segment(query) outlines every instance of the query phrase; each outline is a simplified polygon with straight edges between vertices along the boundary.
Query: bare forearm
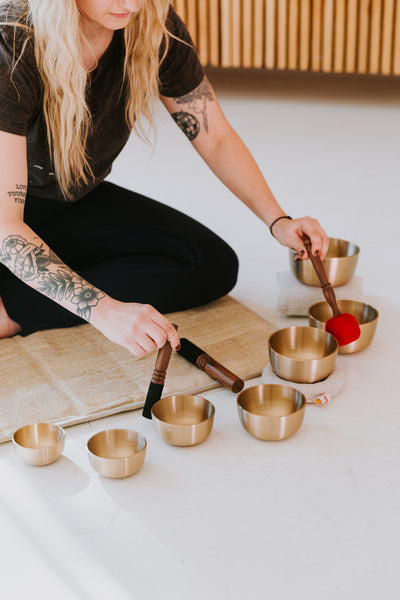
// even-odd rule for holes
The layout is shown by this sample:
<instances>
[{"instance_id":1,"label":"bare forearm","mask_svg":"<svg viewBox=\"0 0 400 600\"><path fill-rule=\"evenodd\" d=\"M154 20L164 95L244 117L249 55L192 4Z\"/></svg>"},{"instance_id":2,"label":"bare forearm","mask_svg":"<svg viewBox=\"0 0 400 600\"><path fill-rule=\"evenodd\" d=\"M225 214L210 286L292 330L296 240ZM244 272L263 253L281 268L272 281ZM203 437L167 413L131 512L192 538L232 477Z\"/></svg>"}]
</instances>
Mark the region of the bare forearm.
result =
<instances>
[{"instance_id":1,"label":"bare forearm","mask_svg":"<svg viewBox=\"0 0 400 600\"><path fill-rule=\"evenodd\" d=\"M209 82L205 77L199 86L188 94L174 99L163 97L162 100L167 109L203 159L222 182L229 189L264 222L269 225L278 217L285 214L277 202L253 157L244 143L226 119L216 98Z\"/></svg>"},{"instance_id":2,"label":"bare forearm","mask_svg":"<svg viewBox=\"0 0 400 600\"><path fill-rule=\"evenodd\" d=\"M269 226L275 219L285 213L276 200L253 157L239 136L233 129L229 128L227 132L213 145L203 148L196 148L199 153L218 178L247 206L264 222Z\"/></svg>"}]
</instances>

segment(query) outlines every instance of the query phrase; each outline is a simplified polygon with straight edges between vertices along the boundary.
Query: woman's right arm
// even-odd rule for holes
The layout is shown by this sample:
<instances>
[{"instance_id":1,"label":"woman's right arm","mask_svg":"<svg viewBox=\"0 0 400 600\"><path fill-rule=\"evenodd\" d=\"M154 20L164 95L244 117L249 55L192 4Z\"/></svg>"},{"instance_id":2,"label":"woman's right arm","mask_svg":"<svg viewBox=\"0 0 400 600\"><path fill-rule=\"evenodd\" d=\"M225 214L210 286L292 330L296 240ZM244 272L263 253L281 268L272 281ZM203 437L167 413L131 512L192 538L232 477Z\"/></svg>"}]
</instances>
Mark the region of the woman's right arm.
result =
<instances>
[{"instance_id":1,"label":"woman's right arm","mask_svg":"<svg viewBox=\"0 0 400 600\"><path fill-rule=\"evenodd\" d=\"M92 324L108 338L124 347L139 357L163 345L168 340L175 350L179 345L179 338L172 324L161 314L151 306L137 303L125 303L117 301L86 281L60 260L44 241L24 222L24 209L27 187L26 138L0 131L0 260L7 268L28 285Z\"/></svg>"}]
</instances>

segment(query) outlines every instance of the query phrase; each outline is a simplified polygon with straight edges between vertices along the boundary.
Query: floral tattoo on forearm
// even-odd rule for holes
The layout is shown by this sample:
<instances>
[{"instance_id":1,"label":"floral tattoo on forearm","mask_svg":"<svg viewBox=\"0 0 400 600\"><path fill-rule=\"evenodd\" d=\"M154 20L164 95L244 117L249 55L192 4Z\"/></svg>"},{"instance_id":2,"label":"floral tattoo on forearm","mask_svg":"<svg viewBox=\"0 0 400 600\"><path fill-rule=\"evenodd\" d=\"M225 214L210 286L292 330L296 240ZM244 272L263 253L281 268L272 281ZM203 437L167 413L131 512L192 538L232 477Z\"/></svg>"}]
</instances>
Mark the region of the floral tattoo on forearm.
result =
<instances>
[{"instance_id":1,"label":"floral tattoo on forearm","mask_svg":"<svg viewBox=\"0 0 400 600\"><path fill-rule=\"evenodd\" d=\"M200 121L193 113L197 115L201 115L205 131L209 133L209 128L207 110L207 103L214 100L212 89L206 77L205 77L198 87L191 92L187 94L174 99L177 104L183 104L187 105L187 110L172 113L172 117L181 129L189 139L191 141L195 139L199 133L201 126Z\"/></svg>"},{"instance_id":2,"label":"floral tattoo on forearm","mask_svg":"<svg viewBox=\"0 0 400 600\"><path fill-rule=\"evenodd\" d=\"M56 254L49 249L47 253L42 244L38 245L29 242L19 235L10 235L4 240L0 253L0 261L23 281L28 282L37 280L34 287L52 299L61 301L66 300L73 304L78 315L90 323L91 310L105 295L76 274L59 259ZM48 267L52 265L60 265L55 272L51 272Z\"/></svg>"}]
</instances>

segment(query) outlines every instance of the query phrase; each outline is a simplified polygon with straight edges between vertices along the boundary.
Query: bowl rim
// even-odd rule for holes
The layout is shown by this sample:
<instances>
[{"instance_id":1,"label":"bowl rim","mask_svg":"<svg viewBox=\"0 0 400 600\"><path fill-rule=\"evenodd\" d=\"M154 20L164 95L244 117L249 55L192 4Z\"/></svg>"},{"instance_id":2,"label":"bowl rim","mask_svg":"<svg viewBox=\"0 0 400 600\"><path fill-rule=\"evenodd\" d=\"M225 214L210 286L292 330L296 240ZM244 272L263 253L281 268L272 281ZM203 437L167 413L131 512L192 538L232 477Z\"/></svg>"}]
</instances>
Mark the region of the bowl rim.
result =
<instances>
[{"instance_id":1,"label":"bowl rim","mask_svg":"<svg viewBox=\"0 0 400 600\"><path fill-rule=\"evenodd\" d=\"M151 410L152 418L159 422L172 427L191 427L205 423L214 417L215 413L215 405L209 400L201 396L193 394L171 394L161 398L153 405ZM153 410L159 402L176 396L184 396L190 398L199 398L206 403L206 405L211 406L211 414L204 419L198 422L194 423L188 423L184 424L176 423L172 423L161 418L154 414Z\"/></svg>"},{"instance_id":2,"label":"bowl rim","mask_svg":"<svg viewBox=\"0 0 400 600\"><path fill-rule=\"evenodd\" d=\"M338 306L341 301L344 301L356 303L372 309L376 314L373 319L364 323L359 323L360 327L374 322L379 318L379 311L373 306L367 302L363 302L358 300L354 300L342 298L337 298ZM310 313L311 309L315 306L324 304L328 304L326 300L322 300L312 304L307 310L307 316L322 324L326 323L326 321L322 321L318 319Z\"/></svg>"},{"instance_id":3,"label":"bowl rim","mask_svg":"<svg viewBox=\"0 0 400 600\"><path fill-rule=\"evenodd\" d=\"M39 422L29 423L25 425L20 427L13 433L12 437L12 441L17 448L19 448L34 451L39 451L50 448L55 449L62 445L65 441L66 435L65 429L61 426L55 423L41 421ZM44 446L30 446L24 445L18 442L15 437L19 432L26 428L35 426L36 425L43 425L55 427L57 431L61 433L61 438L54 443L50 445Z\"/></svg>"},{"instance_id":4,"label":"bowl rim","mask_svg":"<svg viewBox=\"0 0 400 600\"><path fill-rule=\"evenodd\" d=\"M245 389L240 392L237 397L237 407L244 412L259 418L274 419L278 419L287 418L293 415L295 415L301 411L305 410L306 403L307 403L305 394L293 386L278 384L271 383L271 384L266 383L262 383ZM301 396L302 404L301 406L287 415L259 415L244 408L240 402L239 396L244 392L251 389L259 387L273 387L288 388L297 392Z\"/></svg>"},{"instance_id":5,"label":"bowl rim","mask_svg":"<svg viewBox=\"0 0 400 600\"><path fill-rule=\"evenodd\" d=\"M145 436L139 431L126 428L110 428L108 429L100 430L92 435L87 441L86 446L88 453L96 459L107 461L125 461L134 457L136 457L145 452L147 447L147 440ZM134 433L140 438L142 438L144 442L143 448L132 453L125 457L116 457L114 458L101 456L91 451L89 447L89 443L98 435L109 431L122 431Z\"/></svg>"},{"instance_id":6,"label":"bowl rim","mask_svg":"<svg viewBox=\"0 0 400 600\"><path fill-rule=\"evenodd\" d=\"M335 337L331 334L325 330L310 325L308 326L291 326L277 330L270 335L268 341L268 349L274 352L277 356L290 361L306 363L310 363L317 360L319 361L324 360L331 357L338 351L339 346L337 341ZM333 339L336 345L334 350L328 354L322 357L318 357L310 359L296 358L289 357L281 353L276 350L271 346L270 341L271 337L277 332L286 330L291 328L295 328L297 329L301 328L306 329L313 329L317 330L323 334Z\"/></svg>"},{"instance_id":7,"label":"bowl rim","mask_svg":"<svg viewBox=\"0 0 400 600\"><path fill-rule=\"evenodd\" d=\"M360 246L354 242L349 241L342 238L334 237L329 236L329 240L343 242L347 243L345 244L350 244L354 246L356 251L352 254L344 256L339 256L325 257L322 262L333 260L338 260L354 258L360 254ZM298 251L296 251L291 248L289 248L290 253L291 257L296 255ZM305 259L308 260L310 259Z\"/></svg>"}]
</instances>

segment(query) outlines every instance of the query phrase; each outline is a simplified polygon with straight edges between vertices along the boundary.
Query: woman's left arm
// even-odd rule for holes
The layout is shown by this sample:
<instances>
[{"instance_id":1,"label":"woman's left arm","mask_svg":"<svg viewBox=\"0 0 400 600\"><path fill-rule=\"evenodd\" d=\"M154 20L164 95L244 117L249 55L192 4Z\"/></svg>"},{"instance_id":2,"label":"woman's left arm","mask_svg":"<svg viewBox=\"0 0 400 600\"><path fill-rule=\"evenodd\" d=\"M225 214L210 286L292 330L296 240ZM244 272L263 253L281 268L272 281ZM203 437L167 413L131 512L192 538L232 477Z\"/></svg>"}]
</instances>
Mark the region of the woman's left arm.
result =
<instances>
[{"instance_id":1,"label":"woman's left arm","mask_svg":"<svg viewBox=\"0 0 400 600\"><path fill-rule=\"evenodd\" d=\"M199 86L189 93L178 98L160 97L163 103L175 121L191 142L200 155L220 180L269 227L273 222L286 214L276 200L250 152L244 143L226 119L208 80L205 76ZM282 245L290 247L297 251L299 258L308 258L302 239L303 232L310 237L314 254L317 250L323 259L327 251L329 243L327 235L316 219L309 217L295 219L279 219L273 226L273 235Z\"/></svg>"}]
</instances>

